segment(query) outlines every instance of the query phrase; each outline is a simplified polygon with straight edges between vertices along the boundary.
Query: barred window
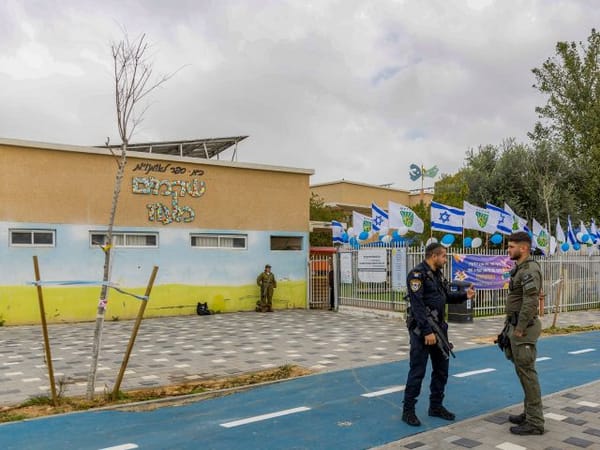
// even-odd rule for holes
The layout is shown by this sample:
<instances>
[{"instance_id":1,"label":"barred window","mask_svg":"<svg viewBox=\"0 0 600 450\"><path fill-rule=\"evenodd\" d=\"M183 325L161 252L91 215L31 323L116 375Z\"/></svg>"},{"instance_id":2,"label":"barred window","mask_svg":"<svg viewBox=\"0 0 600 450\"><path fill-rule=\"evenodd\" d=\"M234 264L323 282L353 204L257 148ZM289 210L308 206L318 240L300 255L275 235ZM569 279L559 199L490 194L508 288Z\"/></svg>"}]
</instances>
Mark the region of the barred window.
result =
<instances>
[{"instance_id":1,"label":"barred window","mask_svg":"<svg viewBox=\"0 0 600 450\"><path fill-rule=\"evenodd\" d=\"M126 248L141 248L150 247L154 248L158 247L158 233L119 232L113 233L113 243L115 247ZM107 243L108 237L107 233L103 232L94 232L90 232L90 240L91 246L105 245Z\"/></svg>"},{"instance_id":2,"label":"barred window","mask_svg":"<svg viewBox=\"0 0 600 450\"><path fill-rule=\"evenodd\" d=\"M271 250L278 250L297 251L302 250L303 241L303 237L299 236L271 236L270 240L270 244Z\"/></svg>"},{"instance_id":3,"label":"barred window","mask_svg":"<svg viewBox=\"0 0 600 450\"><path fill-rule=\"evenodd\" d=\"M34 230L13 229L9 230L10 236L10 246L35 247L55 247L55 230Z\"/></svg>"},{"instance_id":4,"label":"barred window","mask_svg":"<svg viewBox=\"0 0 600 450\"><path fill-rule=\"evenodd\" d=\"M210 248L233 249L237 249L242 250L247 249L247 235L233 235L229 234L225 235L217 234L191 234L191 246L198 248Z\"/></svg>"}]
</instances>

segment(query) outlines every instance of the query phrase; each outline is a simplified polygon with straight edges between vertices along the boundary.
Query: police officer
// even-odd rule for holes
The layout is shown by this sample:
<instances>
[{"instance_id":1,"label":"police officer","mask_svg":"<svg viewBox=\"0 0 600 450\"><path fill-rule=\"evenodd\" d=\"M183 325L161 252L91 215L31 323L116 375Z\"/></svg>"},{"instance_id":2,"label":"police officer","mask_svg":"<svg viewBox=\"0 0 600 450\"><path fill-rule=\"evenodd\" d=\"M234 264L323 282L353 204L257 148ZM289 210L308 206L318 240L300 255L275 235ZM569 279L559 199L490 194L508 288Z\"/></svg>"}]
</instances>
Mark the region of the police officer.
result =
<instances>
[{"instance_id":1,"label":"police officer","mask_svg":"<svg viewBox=\"0 0 600 450\"><path fill-rule=\"evenodd\" d=\"M539 264L530 257L531 245L531 237L525 232L515 232L508 237L508 255L516 264L511 271L508 296L506 306L508 333L510 344L504 351L507 358L513 362L518 377L524 392L524 410L522 414L509 416L509 421L517 425L510 428L511 433L519 435L541 435L544 431L544 421L542 409L541 391L535 364L537 354L536 344L541 332L541 322L538 316L538 309L540 292L542 285L542 276Z\"/></svg>"},{"instance_id":2,"label":"police officer","mask_svg":"<svg viewBox=\"0 0 600 450\"><path fill-rule=\"evenodd\" d=\"M416 415L415 408L425 374L428 359L431 358L432 370L428 416L439 417L446 420L455 420L455 415L443 406L444 392L448 377L449 361L447 357L437 345L437 338L428 320L428 315L435 320L447 340L447 324L444 320L446 303L460 303L475 296L475 291L472 285L465 291L460 290L451 292L442 271L447 261L447 253L445 247L438 243L432 243L425 248L425 259L410 271L407 277L408 294L410 302L410 314L407 319L410 341L410 367L405 387L402 420L412 426L420 426L421 422Z\"/></svg>"},{"instance_id":3,"label":"police officer","mask_svg":"<svg viewBox=\"0 0 600 450\"><path fill-rule=\"evenodd\" d=\"M267 263L264 270L257 278L257 285L260 286L260 299L257 303L256 312L273 312L272 305L272 299L274 290L277 286L276 280L274 275L271 271L271 266Z\"/></svg>"}]
</instances>

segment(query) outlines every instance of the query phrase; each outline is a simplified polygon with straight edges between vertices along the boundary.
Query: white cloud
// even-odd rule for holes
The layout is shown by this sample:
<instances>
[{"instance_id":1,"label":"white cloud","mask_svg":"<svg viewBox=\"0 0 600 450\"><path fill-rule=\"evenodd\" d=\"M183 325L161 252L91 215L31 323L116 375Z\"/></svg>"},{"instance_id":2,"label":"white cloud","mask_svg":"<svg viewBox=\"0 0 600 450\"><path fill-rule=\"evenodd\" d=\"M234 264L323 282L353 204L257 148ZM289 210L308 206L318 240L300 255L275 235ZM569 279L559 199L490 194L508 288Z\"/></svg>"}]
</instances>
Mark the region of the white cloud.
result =
<instances>
[{"instance_id":1,"label":"white cloud","mask_svg":"<svg viewBox=\"0 0 600 450\"><path fill-rule=\"evenodd\" d=\"M116 142L109 45L111 39L119 39L123 23L132 37L144 31L152 45L157 75L184 68L151 96L151 105L135 140L164 140L249 134L250 138L238 147L239 160L316 169L313 183L342 178L366 182L395 183L395 187L418 187L407 178L410 163L437 164L444 173L462 167L465 151L480 144L497 143L510 136L523 141L536 119L534 108L545 100L532 87L532 70L553 54L557 40L584 40L600 17L600 12L593 1L539 0L529 2L489 1L449 2L445 0L418 2L340 0L301 2L228 0L223 2L151 1L129 4L112 0L100 4L91 1L65 2L60 10L43 3L34 8L14 2L0 6L0 37L11 44L0 51L0 81L6 89L0 113L0 136L69 143L102 144L108 134Z\"/></svg>"}]
</instances>

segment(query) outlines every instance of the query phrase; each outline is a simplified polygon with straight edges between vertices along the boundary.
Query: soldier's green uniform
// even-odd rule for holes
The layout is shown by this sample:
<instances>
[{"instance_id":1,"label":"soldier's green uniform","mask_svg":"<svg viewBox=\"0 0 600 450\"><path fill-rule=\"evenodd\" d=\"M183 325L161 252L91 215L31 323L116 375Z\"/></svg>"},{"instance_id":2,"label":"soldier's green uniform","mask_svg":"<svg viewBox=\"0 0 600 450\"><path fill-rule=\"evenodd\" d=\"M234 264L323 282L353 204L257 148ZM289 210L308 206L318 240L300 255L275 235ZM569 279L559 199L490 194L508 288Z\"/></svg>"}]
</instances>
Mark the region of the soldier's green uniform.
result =
<instances>
[{"instance_id":1,"label":"soldier's green uniform","mask_svg":"<svg viewBox=\"0 0 600 450\"><path fill-rule=\"evenodd\" d=\"M538 317L539 295L542 285L542 276L539 264L533 258L529 258L516 266L512 269L506 306L507 322L509 326L508 334L510 338L510 346L505 349L505 356L513 362L524 393L524 407L526 422L536 428L543 430L544 426L540 385L535 365L537 355L536 344L541 332L541 322ZM521 331L524 335L520 337L514 336L514 329Z\"/></svg>"},{"instance_id":2,"label":"soldier's green uniform","mask_svg":"<svg viewBox=\"0 0 600 450\"><path fill-rule=\"evenodd\" d=\"M260 299L257 303L256 311L261 312L272 311L272 303L273 291L277 286L274 274L270 272L264 271L257 278L257 284L260 288L261 295Z\"/></svg>"}]
</instances>

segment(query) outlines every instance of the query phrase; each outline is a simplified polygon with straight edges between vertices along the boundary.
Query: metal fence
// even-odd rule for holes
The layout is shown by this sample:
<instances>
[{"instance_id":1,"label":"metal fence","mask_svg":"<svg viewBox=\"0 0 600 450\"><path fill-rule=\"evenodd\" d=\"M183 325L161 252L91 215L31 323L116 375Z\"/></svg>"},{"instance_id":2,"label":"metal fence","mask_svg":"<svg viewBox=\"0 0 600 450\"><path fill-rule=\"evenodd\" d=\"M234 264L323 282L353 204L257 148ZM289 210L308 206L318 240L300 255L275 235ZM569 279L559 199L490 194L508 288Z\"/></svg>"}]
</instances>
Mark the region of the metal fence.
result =
<instances>
[{"instance_id":1,"label":"metal fence","mask_svg":"<svg viewBox=\"0 0 600 450\"><path fill-rule=\"evenodd\" d=\"M543 278L543 288L545 296L543 313L570 311L600 308L600 254L597 249L587 250L577 253L573 252L545 257L536 256L542 270ZM397 247L386 247L386 273L382 281L360 281L358 274L358 260L360 249L348 248L340 248L333 263L335 270L335 288L337 304L371 309L404 312L406 308L406 287L404 278L401 288L393 283L392 253L396 254L394 261L398 264ZM503 314L508 292L506 288L492 290L478 290L473 311L474 316L489 316ZM449 262L445 268L445 277L451 279L451 263L453 254L502 255L507 253L502 250L448 248ZM403 274L424 259L424 247L409 247L401 251L406 263ZM340 257L346 258L345 267L351 266L351 274L347 274L346 280L351 279L350 283L344 282L340 272Z\"/></svg>"}]
</instances>

